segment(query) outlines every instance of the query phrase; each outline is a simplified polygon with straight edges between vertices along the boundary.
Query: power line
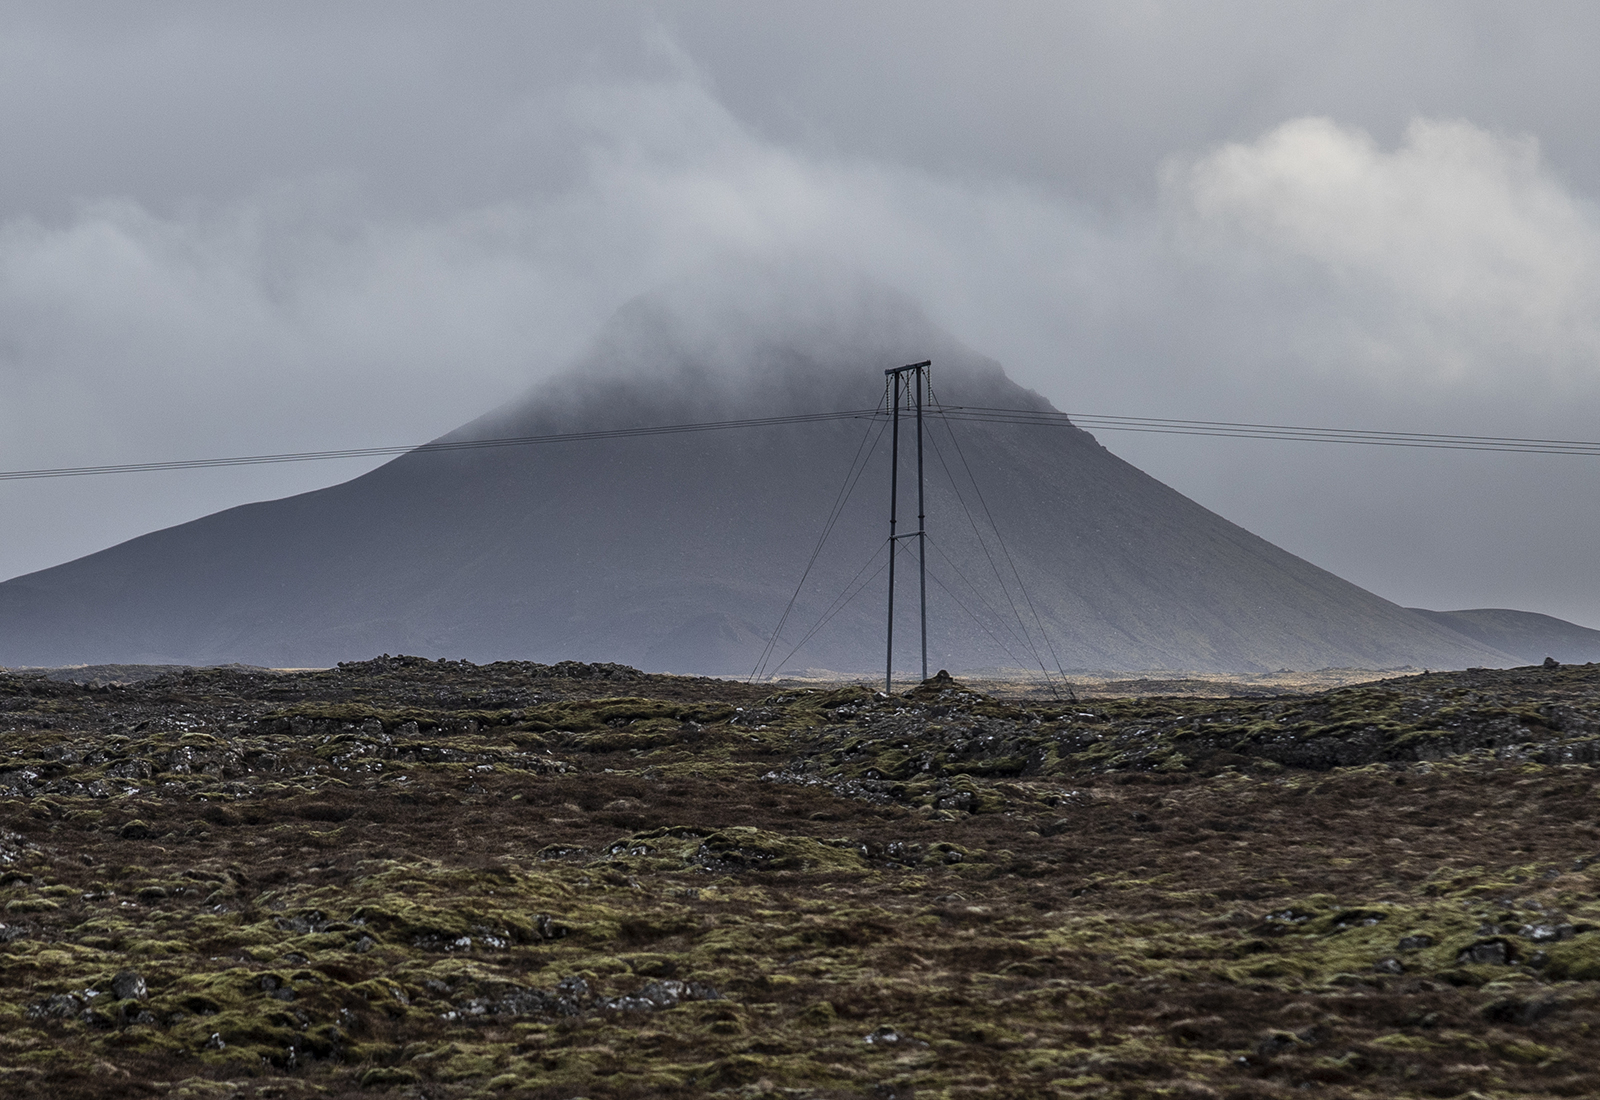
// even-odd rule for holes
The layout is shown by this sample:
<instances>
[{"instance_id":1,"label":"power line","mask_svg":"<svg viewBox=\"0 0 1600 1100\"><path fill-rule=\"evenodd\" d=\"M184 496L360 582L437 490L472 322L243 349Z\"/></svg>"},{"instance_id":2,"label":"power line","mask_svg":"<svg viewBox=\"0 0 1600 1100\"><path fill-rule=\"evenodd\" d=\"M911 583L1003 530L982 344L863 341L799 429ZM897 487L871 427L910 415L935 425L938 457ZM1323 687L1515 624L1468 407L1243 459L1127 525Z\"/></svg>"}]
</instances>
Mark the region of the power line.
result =
<instances>
[{"instance_id":1,"label":"power line","mask_svg":"<svg viewBox=\"0 0 1600 1100\"><path fill-rule=\"evenodd\" d=\"M990 605L974 582L966 576L944 550L939 540L930 539L931 544L958 577L965 582L980 604L992 617L1015 641L1017 636L1007 620ZM982 628L1005 654L1020 666L1028 663L1020 657L966 605L954 591L934 574L930 574L960 608ZM1023 645L1032 650L1031 642L1024 641Z\"/></svg>"},{"instance_id":2,"label":"power line","mask_svg":"<svg viewBox=\"0 0 1600 1100\"><path fill-rule=\"evenodd\" d=\"M837 494L812 553L791 597L761 654L747 682L751 682L762 673L796 604L803 587L835 526L873 455L886 427L886 423L879 423L877 436L872 436L872 425L868 425Z\"/></svg>"},{"instance_id":3,"label":"power line","mask_svg":"<svg viewBox=\"0 0 1600 1100\"><path fill-rule=\"evenodd\" d=\"M1097 430L1436 449L1473 450L1600 457L1600 442L1591 441L1400 432L1234 422L1220 422L968 406L928 405L928 414L968 422L1093 428ZM860 409L772 417L524 436L272 454L39 469L0 471L0 481L167 471L362 458L637 437L878 417L876 410Z\"/></svg>"},{"instance_id":4,"label":"power line","mask_svg":"<svg viewBox=\"0 0 1600 1100\"><path fill-rule=\"evenodd\" d=\"M930 576L961 610L978 625L1018 668L1025 668L1028 662L1019 657L1008 648L998 636L983 623L948 585L934 572L930 572Z\"/></svg>"},{"instance_id":5,"label":"power line","mask_svg":"<svg viewBox=\"0 0 1600 1100\"><path fill-rule=\"evenodd\" d=\"M433 442L417 445L385 446L277 454L11 471L0 471L0 481L254 465L452 451L638 437L867 418L876 418L877 410L863 409L769 417L548 434L544 435Z\"/></svg>"},{"instance_id":6,"label":"power line","mask_svg":"<svg viewBox=\"0 0 1600 1100\"><path fill-rule=\"evenodd\" d=\"M1600 442L1519 437L1474 436L1458 434L1402 432L1289 425L1207 421L1032 410L947 405L934 407L934 414L957 420L988 423L1072 426L1105 430L1187 435L1440 449L1484 450L1500 452L1600 456Z\"/></svg>"},{"instance_id":7,"label":"power line","mask_svg":"<svg viewBox=\"0 0 1600 1100\"><path fill-rule=\"evenodd\" d=\"M946 428L978 501L1018 587L1052 658L1057 665L1064 684L1066 679L1053 645L1004 540L983 496L954 431L947 421ZM1050 680L1049 673L1030 638L1029 647L1034 653L1047 682ZM1029 638L1027 626L1020 613L1016 612L1025 638ZM1007 597L1010 602L1010 595L1008 590ZM1012 601L1014 613L1016 608Z\"/></svg>"},{"instance_id":8,"label":"power line","mask_svg":"<svg viewBox=\"0 0 1600 1100\"><path fill-rule=\"evenodd\" d=\"M867 588L888 567L888 560L851 591L866 571L885 549L895 545L885 540L862 566L821 617L784 658L772 667L780 671L798 652L840 612ZM891 556L899 550L891 548Z\"/></svg>"},{"instance_id":9,"label":"power line","mask_svg":"<svg viewBox=\"0 0 1600 1100\"><path fill-rule=\"evenodd\" d=\"M938 443L936 435L930 433L930 439L935 455L944 471L947 479L978 544L989 564L992 572L1022 631L1020 638L1012 628L1009 619L990 609L996 618L1015 639L1038 659L1037 648L1028 634L1024 623L987 543L982 534ZM959 574L977 594L978 588L957 570ZM935 548L943 555L943 548L935 541ZM946 423L946 430L950 431L950 425ZM983 601L987 609L988 603Z\"/></svg>"}]
</instances>

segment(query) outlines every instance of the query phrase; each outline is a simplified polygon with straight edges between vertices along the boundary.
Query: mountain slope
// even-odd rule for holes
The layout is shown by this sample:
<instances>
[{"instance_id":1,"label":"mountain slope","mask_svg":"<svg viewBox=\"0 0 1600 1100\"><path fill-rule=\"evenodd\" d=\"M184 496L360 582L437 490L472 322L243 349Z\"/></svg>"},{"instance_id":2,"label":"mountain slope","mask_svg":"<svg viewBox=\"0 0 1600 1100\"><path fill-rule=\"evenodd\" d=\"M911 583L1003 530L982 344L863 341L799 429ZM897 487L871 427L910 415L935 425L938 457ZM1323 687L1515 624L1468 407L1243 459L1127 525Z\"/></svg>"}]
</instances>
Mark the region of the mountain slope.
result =
<instances>
[{"instance_id":1,"label":"mountain slope","mask_svg":"<svg viewBox=\"0 0 1600 1100\"><path fill-rule=\"evenodd\" d=\"M1442 612L1414 609L1431 620L1491 648L1510 654L1524 664L1540 663L1545 657L1553 657L1563 663L1583 663L1600 661L1600 631L1584 627L1549 615L1506 609L1476 609Z\"/></svg>"},{"instance_id":2,"label":"mountain slope","mask_svg":"<svg viewBox=\"0 0 1600 1100\"><path fill-rule=\"evenodd\" d=\"M881 421L848 420L677 435L411 454L356 479L318 492L231 509L0 585L0 664L226 661L307 667L384 652L492 658L613 660L669 671L747 674L795 587L857 450L878 437L870 462L805 585L776 656L782 658L855 576L870 578L883 561L888 471ZM1206 671L1511 664L1509 655L1436 619L1386 601L1263 541L1126 464L1076 427L933 422L929 441L930 659L934 667L1182 668ZM625 306L573 371L445 438L465 440L870 407L882 394L884 367L932 357L937 395L951 405L1049 409L897 297L870 286L749 281L733 293L692 288ZM880 575L781 667L863 671L882 666L884 577ZM896 636L913 640L914 570L907 554ZM915 668L911 644L898 651L897 667ZM1005 543L983 528L985 504Z\"/></svg>"}]
</instances>

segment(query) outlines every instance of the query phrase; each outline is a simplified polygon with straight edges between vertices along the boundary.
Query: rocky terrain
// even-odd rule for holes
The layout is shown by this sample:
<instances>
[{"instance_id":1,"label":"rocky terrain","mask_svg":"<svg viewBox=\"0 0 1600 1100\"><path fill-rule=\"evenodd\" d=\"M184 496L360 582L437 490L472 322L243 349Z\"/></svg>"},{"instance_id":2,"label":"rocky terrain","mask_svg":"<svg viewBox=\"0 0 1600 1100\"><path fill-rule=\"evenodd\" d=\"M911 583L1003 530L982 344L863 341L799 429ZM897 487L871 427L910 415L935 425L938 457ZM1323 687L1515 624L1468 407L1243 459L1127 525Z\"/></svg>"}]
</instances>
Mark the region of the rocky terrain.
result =
<instances>
[{"instance_id":1,"label":"rocky terrain","mask_svg":"<svg viewBox=\"0 0 1600 1100\"><path fill-rule=\"evenodd\" d=\"M649 675L618 665L449 662L387 657L322 671L112 669L0 674L0 1093L17 1097L875 1097L1590 1096L1600 1094L1600 915L1595 758L1600 751L1600 665L1476 670L1261 697L997 698L942 676L892 698L864 686L766 685Z\"/></svg>"}]
</instances>

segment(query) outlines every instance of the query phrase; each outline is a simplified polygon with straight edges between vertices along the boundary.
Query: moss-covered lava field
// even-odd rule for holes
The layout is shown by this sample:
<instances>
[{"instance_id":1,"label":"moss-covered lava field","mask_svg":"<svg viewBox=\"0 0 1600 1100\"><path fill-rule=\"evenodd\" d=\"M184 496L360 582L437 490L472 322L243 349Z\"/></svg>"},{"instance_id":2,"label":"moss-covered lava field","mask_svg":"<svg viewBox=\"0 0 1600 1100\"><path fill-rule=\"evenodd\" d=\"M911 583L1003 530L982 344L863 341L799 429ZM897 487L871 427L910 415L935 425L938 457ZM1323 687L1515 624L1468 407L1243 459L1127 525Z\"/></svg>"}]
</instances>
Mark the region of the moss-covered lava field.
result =
<instances>
[{"instance_id":1,"label":"moss-covered lava field","mask_svg":"<svg viewBox=\"0 0 1600 1100\"><path fill-rule=\"evenodd\" d=\"M861 686L788 688L648 675L615 665L491 664L385 658L324 671L183 670L129 684L73 683L35 673L0 674L0 1094L11 1097L818 1097L1503 1097L1600 1095L1600 665L1439 673L1276 698L994 699L942 677L890 698Z\"/></svg>"}]
</instances>

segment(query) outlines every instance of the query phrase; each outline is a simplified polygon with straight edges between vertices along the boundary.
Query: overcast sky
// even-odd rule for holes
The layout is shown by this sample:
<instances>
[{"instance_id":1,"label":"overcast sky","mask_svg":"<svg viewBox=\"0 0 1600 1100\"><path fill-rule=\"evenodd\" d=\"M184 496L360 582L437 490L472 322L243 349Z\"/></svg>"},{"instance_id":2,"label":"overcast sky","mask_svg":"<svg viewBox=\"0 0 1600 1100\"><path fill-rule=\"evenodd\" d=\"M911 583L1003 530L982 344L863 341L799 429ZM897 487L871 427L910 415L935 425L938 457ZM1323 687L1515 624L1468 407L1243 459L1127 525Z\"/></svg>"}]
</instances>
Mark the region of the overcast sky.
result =
<instances>
[{"instance_id":1,"label":"overcast sky","mask_svg":"<svg viewBox=\"0 0 1600 1100\"><path fill-rule=\"evenodd\" d=\"M0 470L418 442L467 421L571 360L620 302L723 255L809 255L857 266L919 299L932 317L1067 411L1600 440L1600 7L1590 3L869 3L382 3L0 5ZM1392 600L1439 609L1516 606L1600 626L1600 459L1102 434L1108 447L1237 523ZM41 568L219 508L341 481L368 467L337 463L0 483L0 578Z\"/></svg>"}]
</instances>

